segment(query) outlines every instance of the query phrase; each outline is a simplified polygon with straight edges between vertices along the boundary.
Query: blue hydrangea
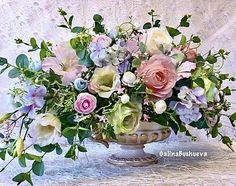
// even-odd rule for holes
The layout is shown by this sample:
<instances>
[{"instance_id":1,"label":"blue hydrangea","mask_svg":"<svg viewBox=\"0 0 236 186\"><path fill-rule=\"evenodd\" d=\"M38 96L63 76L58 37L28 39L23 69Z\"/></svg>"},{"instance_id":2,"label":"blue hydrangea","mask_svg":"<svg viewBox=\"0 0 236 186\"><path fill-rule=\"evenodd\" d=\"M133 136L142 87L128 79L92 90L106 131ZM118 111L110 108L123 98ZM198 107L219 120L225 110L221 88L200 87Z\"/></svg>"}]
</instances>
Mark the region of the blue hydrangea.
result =
<instances>
[{"instance_id":1,"label":"blue hydrangea","mask_svg":"<svg viewBox=\"0 0 236 186\"><path fill-rule=\"evenodd\" d=\"M81 91L85 90L87 87L88 86L87 81L81 78L77 78L74 82L74 86L76 90Z\"/></svg>"},{"instance_id":2,"label":"blue hydrangea","mask_svg":"<svg viewBox=\"0 0 236 186\"><path fill-rule=\"evenodd\" d=\"M202 114L201 113L198 105L195 105L189 108L184 104L180 102L172 101L171 101L169 105L171 109L175 110L177 115L179 115L180 120L185 124L189 124L194 121L195 122L199 120L202 116Z\"/></svg>"},{"instance_id":3,"label":"blue hydrangea","mask_svg":"<svg viewBox=\"0 0 236 186\"><path fill-rule=\"evenodd\" d=\"M29 67L31 69L34 71L38 72L38 71L42 69L42 62L40 61L35 61L31 63Z\"/></svg>"}]
</instances>

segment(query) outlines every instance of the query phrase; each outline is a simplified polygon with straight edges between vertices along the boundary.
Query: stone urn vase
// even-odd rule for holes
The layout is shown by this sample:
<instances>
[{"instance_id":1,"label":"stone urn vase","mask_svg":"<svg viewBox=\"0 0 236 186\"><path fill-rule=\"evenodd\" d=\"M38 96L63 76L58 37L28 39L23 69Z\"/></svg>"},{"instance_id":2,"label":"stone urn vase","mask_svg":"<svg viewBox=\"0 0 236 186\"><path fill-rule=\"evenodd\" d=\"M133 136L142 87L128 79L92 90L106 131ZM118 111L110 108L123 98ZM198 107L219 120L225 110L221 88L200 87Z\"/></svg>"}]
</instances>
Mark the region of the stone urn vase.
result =
<instances>
[{"instance_id":1,"label":"stone urn vase","mask_svg":"<svg viewBox=\"0 0 236 186\"><path fill-rule=\"evenodd\" d=\"M121 145L121 147L120 145L121 151L114 154L108 158L108 162L115 165L122 166L145 166L157 163L158 162L158 158L153 154L145 153L144 148L144 144L160 141L165 139L169 137L171 133L171 130L167 127L161 126L161 125L154 122L140 122L140 124L138 130L133 134L127 134L117 135L117 140L113 142L115 142Z\"/></svg>"}]
</instances>

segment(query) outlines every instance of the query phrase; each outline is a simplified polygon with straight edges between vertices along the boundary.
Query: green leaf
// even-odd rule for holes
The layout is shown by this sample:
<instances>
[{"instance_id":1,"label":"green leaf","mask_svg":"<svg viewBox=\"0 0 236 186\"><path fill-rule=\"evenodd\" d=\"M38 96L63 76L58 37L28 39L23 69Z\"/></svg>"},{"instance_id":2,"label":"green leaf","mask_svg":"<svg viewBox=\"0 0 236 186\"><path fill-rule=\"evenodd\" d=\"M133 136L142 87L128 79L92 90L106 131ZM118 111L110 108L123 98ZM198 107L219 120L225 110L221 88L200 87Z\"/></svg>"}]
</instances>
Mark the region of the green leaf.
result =
<instances>
[{"instance_id":1,"label":"green leaf","mask_svg":"<svg viewBox=\"0 0 236 186\"><path fill-rule=\"evenodd\" d=\"M40 52L40 60L42 60L47 57L47 50L43 49L41 49Z\"/></svg>"},{"instance_id":2,"label":"green leaf","mask_svg":"<svg viewBox=\"0 0 236 186\"><path fill-rule=\"evenodd\" d=\"M5 58L0 57L0 66L2 66L8 63L7 59Z\"/></svg>"},{"instance_id":3,"label":"green leaf","mask_svg":"<svg viewBox=\"0 0 236 186\"><path fill-rule=\"evenodd\" d=\"M181 45L185 45L187 40L185 35L183 35L182 34L181 39L179 44Z\"/></svg>"},{"instance_id":4,"label":"green leaf","mask_svg":"<svg viewBox=\"0 0 236 186\"><path fill-rule=\"evenodd\" d=\"M66 25L56 25L59 27L64 28L68 28L68 26Z\"/></svg>"},{"instance_id":5,"label":"green leaf","mask_svg":"<svg viewBox=\"0 0 236 186\"><path fill-rule=\"evenodd\" d=\"M219 74L219 78L222 80L225 80L229 78L229 74Z\"/></svg>"},{"instance_id":6,"label":"green leaf","mask_svg":"<svg viewBox=\"0 0 236 186\"><path fill-rule=\"evenodd\" d=\"M154 27L160 27L160 20L156 20L153 26Z\"/></svg>"},{"instance_id":7,"label":"green leaf","mask_svg":"<svg viewBox=\"0 0 236 186\"><path fill-rule=\"evenodd\" d=\"M200 36L194 36L192 39L193 43L200 43L201 41L202 40L198 37Z\"/></svg>"},{"instance_id":8,"label":"green leaf","mask_svg":"<svg viewBox=\"0 0 236 186\"><path fill-rule=\"evenodd\" d=\"M23 69L28 68L29 64L28 57L24 54L20 54L16 59L16 63L17 67L21 68L25 68Z\"/></svg>"},{"instance_id":9,"label":"green leaf","mask_svg":"<svg viewBox=\"0 0 236 186\"><path fill-rule=\"evenodd\" d=\"M195 122L191 122L189 125L196 128L201 129L205 128L209 128L209 125L208 127L207 123L203 117L201 118L197 121Z\"/></svg>"},{"instance_id":10,"label":"green leaf","mask_svg":"<svg viewBox=\"0 0 236 186\"><path fill-rule=\"evenodd\" d=\"M34 147L34 149L40 153L42 152L42 150L40 146L35 144Z\"/></svg>"},{"instance_id":11,"label":"green leaf","mask_svg":"<svg viewBox=\"0 0 236 186\"><path fill-rule=\"evenodd\" d=\"M44 165L43 161L39 162L38 161L34 161L32 165L32 170L34 174L38 176L42 176L44 173Z\"/></svg>"},{"instance_id":12,"label":"green leaf","mask_svg":"<svg viewBox=\"0 0 236 186\"><path fill-rule=\"evenodd\" d=\"M228 86L222 90L225 95L231 95L231 90Z\"/></svg>"},{"instance_id":13,"label":"green leaf","mask_svg":"<svg viewBox=\"0 0 236 186\"><path fill-rule=\"evenodd\" d=\"M139 58L135 58L132 62L132 67L137 68L141 65L141 60Z\"/></svg>"},{"instance_id":14,"label":"green leaf","mask_svg":"<svg viewBox=\"0 0 236 186\"><path fill-rule=\"evenodd\" d=\"M217 62L217 58L216 57L212 55L208 55L206 59L206 61L210 63L211 64L213 64Z\"/></svg>"},{"instance_id":15,"label":"green leaf","mask_svg":"<svg viewBox=\"0 0 236 186\"><path fill-rule=\"evenodd\" d=\"M182 33L177 29L172 27L170 27L166 26L166 28L170 36L173 38L176 36L177 36Z\"/></svg>"},{"instance_id":16,"label":"green leaf","mask_svg":"<svg viewBox=\"0 0 236 186\"><path fill-rule=\"evenodd\" d=\"M92 133L90 130L85 130L87 131L83 130L78 130L78 136L80 140L81 143L84 139L91 137Z\"/></svg>"},{"instance_id":17,"label":"green leaf","mask_svg":"<svg viewBox=\"0 0 236 186\"><path fill-rule=\"evenodd\" d=\"M152 27L152 26L150 22L148 22L143 25L143 29L148 29Z\"/></svg>"},{"instance_id":18,"label":"green leaf","mask_svg":"<svg viewBox=\"0 0 236 186\"><path fill-rule=\"evenodd\" d=\"M30 40L30 43L33 48L38 48L37 44L36 39L32 37Z\"/></svg>"},{"instance_id":19,"label":"green leaf","mask_svg":"<svg viewBox=\"0 0 236 186\"><path fill-rule=\"evenodd\" d=\"M199 53L196 58L196 61L199 62L204 62L204 59Z\"/></svg>"},{"instance_id":20,"label":"green leaf","mask_svg":"<svg viewBox=\"0 0 236 186\"><path fill-rule=\"evenodd\" d=\"M66 138L70 138L76 136L78 128L76 126L74 127L69 127L65 128L62 132L62 135L66 137Z\"/></svg>"},{"instance_id":21,"label":"green leaf","mask_svg":"<svg viewBox=\"0 0 236 186\"><path fill-rule=\"evenodd\" d=\"M216 76L211 74L211 75L207 78L213 82L213 83L218 84L218 80L219 81L217 77Z\"/></svg>"},{"instance_id":22,"label":"green leaf","mask_svg":"<svg viewBox=\"0 0 236 186\"><path fill-rule=\"evenodd\" d=\"M0 71L0 75L1 74L5 71L11 66L8 65Z\"/></svg>"},{"instance_id":23,"label":"green leaf","mask_svg":"<svg viewBox=\"0 0 236 186\"><path fill-rule=\"evenodd\" d=\"M168 125L171 127L175 134L177 134L179 130L179 126L172 120L168 120Z\"/></svg>"},{"instance_id":24,"label":"green leaf","mask_svg":"<svg viewBox=\"0 0 236 186\"><path fill-rule=\"evenodd\" d=\"M56 147L56 154L58 155L62 154L63 151L59 144L57 144Z\"/></svg>"},{"instance_id":25,"label":"green leaf","mask_svg":"<svg viewBox=\"0 0 236 186\"><path fill-rule=\"evenodd\" d=\"M99 24L101 23L95 22L95 28L94 26L93 30L96 34L103 33L105 32L104 25Z\"/></svg>"},{"instance_id":26,"label":"green leaf","mask_svg":"<svg viewBox=\"0 0 236 186\"><path fill-rule=\"evenodd\" d=\"M26 175L26 173L19 173L19 174L15 176L12 180L19 183L23 182L27 179L25 179Z\"/></svg>"},{"instance_id":27,"label":"green leaf","mask_svg":"<svg viewBox=\"0 0 236 186\"><path fill-rule=\"evenodd\" d=\"M81 32L83 27L82 27L76 26L78 27L73 27L71 30L72 33L80 33Z\"/></svg>"},{"instance_id":28,"label":"green leaf","mask_svg":"<svg viewBox=\"0 0 236 186\"><path fill-rule=\"evenodd\" d=\"M218 136L219 132L218 133L218 128L217 127L213 127L211 131L212 138L214 138Z\"/></svg>"},{"instance_id":29,"label":"green leaf","mask_svg":"<svg viewBox=\"0 0 236 186\"><path fill-rule=\"evenodd\" d=\"M30 78L34 77L35 73L31 71L27 70L25 71L24 72L25 77Z\"/></svg>"},{"instance_id":30,"label":"green leaf","mask_svg":"<svg viewBox=\"0 0 236 186\"><path fill-rule=\"evenodd\" d=\"M70 17L68 22L70 27L72 26L72 24L74 16L72 16Z\"/></svg>"},{"instance_id":31,"label":"green leaf","mask_svg":"<svg viewBox=\"0 0 236 186\"><path fill-rule=\"evenodd\" d=\"M42 158L39 156L27 153L26 152L25 157L26 159L30 160L34 160L40 162L42 161Z\"/></svg>"},{"instance_id":32,"label":"green leaf","mask_svg":"<svg viewBox=\"0 0 236 186\"><path fill-rule=\"evenodd\" d=\"M190 23L189 25L189 17L190 19L191 15L186 15L181 19L180 26L183 27L189 27Z\"/></svg>"},{"instance_id":33,"label":"green leaf","mask_svg":"<svg viewBox=\"0 0 236 186\"><path fill-rule=\"evenodd\" d=\"M140 50L142 54L146 52L146 45L142 42L140 42L139 45Z\"/></svg>"},{"instance_id":34,"label":"green leaf","mask_svg":"<svg viewBox=\"0 0 236 186\"><path fill-rule=\"evenodd\" d=\"M24 154L22 154L18 159L18 161L21 167L26 167L26 159Z\"/></svg>"},{"instance_id":35,"label":"green leaf","mask_svg":"<svg viewBox=\"0 0 236 186\"><path fill-rule=\"evenodd\" d=\"M76 159L76 151L75 153L76 148L76 144L73 144L68 151L65 156L65 158L70 158L74 160Z\"/></svg>"},{"instance_id":36,"label":"green leaf","mask_svg":"<svg viewBox=\"0 0 236 186\"><path fill-rule=\"evenodd\" d=\"M231 139L227 136L223 136L222 140L223 144L232 144L232 143Z\"/></svg>"},{"instance_id":37,"label":"green leaf","mask_svg":"<svg viewBox=\"0 0 236 186\"><path fill-rule=\"evenodd\" d=\"M80 145L77 145L78 150L81 152L87 152L87 149L84 147Z\"/></svg>"},{"instance_id":38,"label":"green leaf","mask_svg":"<svg viewBox=\"0 0 236 186\"><path fill-rule=\"evenodd\" d=\"M41 147L41 149L43 152L47 152L48 153L54 151L55 147L55 145L54 144L51 144Z\"/></svg>"},{"instance_id":39,"label":"green leaf","mask_svg":"<svg viewBox=\"0 0 236 186\"><path fill-rule=\"evenodd\" d=\"M4 161L5 161L6 155L6 151L4 150L2 151L0 151L0 158Z\"/></svg>"},{"instance_id":40,"label":"green leaf","mask_svg":"<svg viewBox=\"0 0 236 186\"><path fill-rule=\"evenodd\" d=\"M21 75L21 71L17 68L14 68L10 70L8 74L8 77L14 79L12 78L16 78L20 76Z\"/></svg>"},{"instance_id":41,"label":"green leaf","mask_svg":"<svg viewBox=\"0 0 236 186\"><path fill-rule=\"evenodd\" d=\"M25 180L29 183L30 183L31 186L33 185L30 173L27 173L25 176Z\"/></svg>"},{"instance_id":42,"label":"green leaf","mask_svg":"<svg viewBox=\"0 0 236 186\"><path fill-rule=\"evenodd\" d=\"M103 21L103 17L101 15L97 14L96 13L93 17L93 20L98 23L101 23Z\"/></svg>"},{"instance_id":43,"label":"green leaf","mask_svg":"<svg viewBox=\"0 0 236 186\"><path fill-rule=\"evenodd\" d=\"M199 86L203 88L205 87L205 84L202 78L198 78L193 81Z\"/></svg>"},{"instance_id":44,"label":"green leaf","mask_svg":"<svg viewBox=\"0 0 236 186\"><path fill-rule=\"evenodd\" d=\"M231 115L230 115L229 119L233 127L235 127L234 121L236 121L236 112L234 113Z\"/></svg>"}]
</instances>

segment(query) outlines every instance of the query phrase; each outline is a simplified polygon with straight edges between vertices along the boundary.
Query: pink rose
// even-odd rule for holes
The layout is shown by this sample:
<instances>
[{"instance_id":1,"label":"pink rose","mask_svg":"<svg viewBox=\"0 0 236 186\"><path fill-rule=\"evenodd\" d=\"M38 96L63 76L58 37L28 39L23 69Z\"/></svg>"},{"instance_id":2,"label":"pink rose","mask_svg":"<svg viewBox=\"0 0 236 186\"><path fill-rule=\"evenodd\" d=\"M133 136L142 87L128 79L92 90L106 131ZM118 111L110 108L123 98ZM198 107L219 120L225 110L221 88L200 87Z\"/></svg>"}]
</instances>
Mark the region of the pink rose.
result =
<instances>
[{"instance_id":1,"label":"pink rose","mask_svg":"<svg viewBox=\"0 0 236 186\"><path fill-rule=\"evenodd\" d=\"M103 43L107 46L108 46L112 43L112 39L109 37L105 35L101 35L94 37L92 41L92 42L97 43Z\"/></svg>"},{"instance_id":2,"label":"pink rose","mask_svg":"<svg viewBox=\"0 0 236 186\"><path fill-rule=\"evenodd\" d=\"M78 113L83 114L89 114L93 112L96 107L97 103L97 101L96 97L88 93L80 93L77 98L77 99L74 104L74 108Z\"/></svg>"},{"instance_id":3,"label":"pink rose","mask_svg":"<svg viewBox=\"0 0 236 186\"><path fill-rule=\"evenodd\" d=\"M171 96L172 94L172 88L174 87L177 80L177 74L175 65L172 63L171 58L168 57L162 54L158 55L154 55L146 62L141 64L137 71L138 75L142 77L145 84L147 88L152 90L152 94L151 98L156 99L160 98L164 99Z\"/></svg>"}]
</instances>

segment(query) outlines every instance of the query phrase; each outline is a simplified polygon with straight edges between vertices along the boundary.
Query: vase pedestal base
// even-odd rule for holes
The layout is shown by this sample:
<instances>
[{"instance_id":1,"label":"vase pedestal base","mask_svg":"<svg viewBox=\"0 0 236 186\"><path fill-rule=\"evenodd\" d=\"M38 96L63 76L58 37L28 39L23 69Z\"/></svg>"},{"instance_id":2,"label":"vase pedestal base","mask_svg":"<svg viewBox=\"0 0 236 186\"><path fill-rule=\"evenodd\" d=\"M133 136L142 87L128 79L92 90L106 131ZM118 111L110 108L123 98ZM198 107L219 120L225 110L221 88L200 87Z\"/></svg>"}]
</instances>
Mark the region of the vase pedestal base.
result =
<instances>
[{"instance_id":1,"label":"vase pedestal base","mask_svg":"<svg viewBox=\"0 0 236 186\"><path fill-rule=\"evenodd\" d=\"M122 151L120 153L114 154L109 157L107 161L112 164L114 165L121 166L134 166L132 167L147 166L152 164L156 164L158 161L158 157L153 154L145 153L143 149L144 147L144 145L121 145L121 147Z\"/></svg>"}]
</instances>

